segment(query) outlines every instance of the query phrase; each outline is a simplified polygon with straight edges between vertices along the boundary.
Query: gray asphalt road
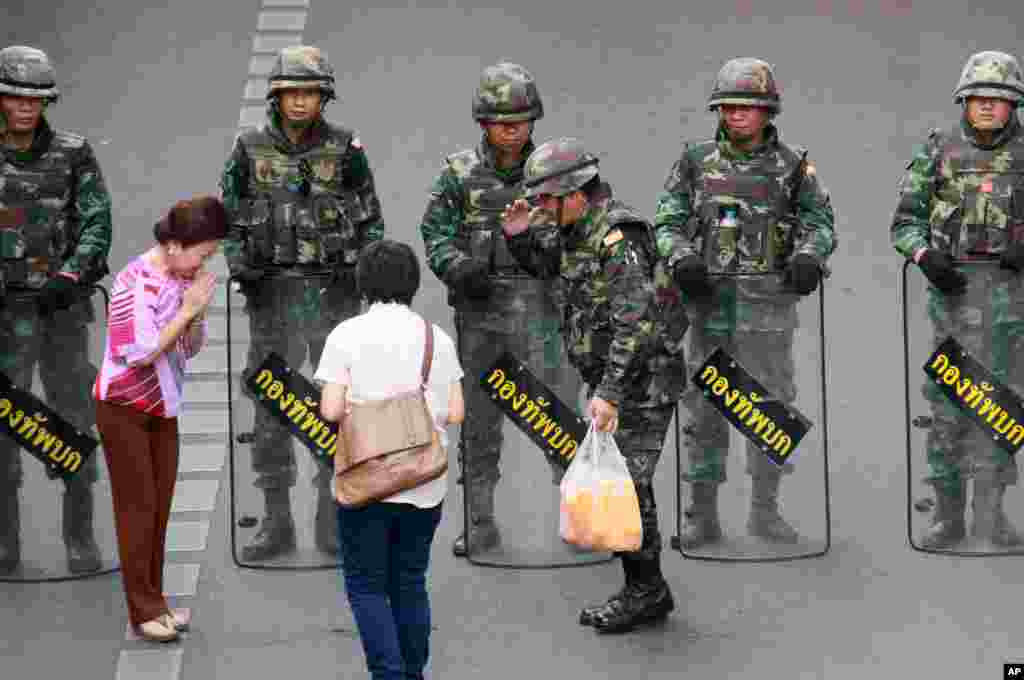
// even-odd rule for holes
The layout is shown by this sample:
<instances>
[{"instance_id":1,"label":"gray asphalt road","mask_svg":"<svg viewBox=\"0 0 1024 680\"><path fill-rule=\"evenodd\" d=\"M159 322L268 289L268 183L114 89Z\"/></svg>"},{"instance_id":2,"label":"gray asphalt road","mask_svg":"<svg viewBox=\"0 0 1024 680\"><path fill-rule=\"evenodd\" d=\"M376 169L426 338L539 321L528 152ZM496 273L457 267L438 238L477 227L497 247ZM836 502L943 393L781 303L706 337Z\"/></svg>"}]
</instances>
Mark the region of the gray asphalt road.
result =
<instances>
[{"instance_id":1,"label":"gray asphalt road","mask_svg":"<svg viewBox=\"0 0 1024 680\"><path fill-rule=\"evenodd\" d=\"M899 173L929 126L950 124L958 114L949 97L966 56L980 49L1018 50L1017 28L1024 13L1017 3L804 2L720 3L689 9L668 1L550 3L522 0L512 10L437 3L313 3L305 40L324 46L339 72L339 101L328 115L358 129L375 171L391 236L421 245L416 229L442 156L476 143L479 134L468 112L479 69L502 58L521 62L535 73L548 111L535 136L577 135L607 155L601 169L619 195L649 215L682 139L711 135L715 120L703 109L715 71L732 55L762 56L776 65L783 92L782 137L808 148L834 200L841 243L827 288L827 307L834 545L825 559L777 565L726 566L686 561L667 551L664 562L680 608L666 628L602 639L574 624L578 607L618 588L617 566L523 573L477 568L451 558L448 548L461 523L460 495L451 494L436 546L432 585L437 629L433 642L433 677L603 677L628 672L653 677L740 677L740 673L802 678L921 677L996 677L1005 659L1024 659L1024 647L1014 634L1020 558L979 560L920 556L906 547L903 401L898 280L900 262L887 242ZM257 3L178 3L169 9L71 7L56 28L42 5L0 30L6 41L34 42L55 54L68 95L53 118L94 138L116 198L119 233L112 268L146 243L154 217L175 198L213 187L234 130ZM226 557L224 512L216 514L196 605L197 629L185 645L184 678L223 678L303 672L362 677L360 649L335 573L276 574L234 570ZM3 611L3 630L20 630L0 644L17 677L57 677L64 659L74 657L89 677L109 677L125 614L116 578L67 586L0 588L15 604ZM668 450L658 474L659 504L667 536L674 524L674 463ZM417 307L451 327L440 284L427 273Z\"/></svg>"}]
</instances>

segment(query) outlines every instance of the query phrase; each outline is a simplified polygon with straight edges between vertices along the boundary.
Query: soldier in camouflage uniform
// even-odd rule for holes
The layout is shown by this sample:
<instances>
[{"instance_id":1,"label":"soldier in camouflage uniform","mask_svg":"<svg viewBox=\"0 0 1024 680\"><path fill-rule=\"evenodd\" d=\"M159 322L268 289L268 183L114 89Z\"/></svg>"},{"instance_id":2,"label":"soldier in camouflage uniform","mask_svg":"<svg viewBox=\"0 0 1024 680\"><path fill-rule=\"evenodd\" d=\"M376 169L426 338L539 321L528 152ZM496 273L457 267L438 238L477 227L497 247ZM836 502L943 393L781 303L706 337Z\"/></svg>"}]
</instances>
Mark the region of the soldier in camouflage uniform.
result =
<instances>
[{"instance_id":1,"label":"soldier in camouflage uniform","mask_svg":"<svg viewBox=\"0 0 1024 680\"><path fill-rule=\"evenodd\" d=\"M0 370L18 386L30 390L35 369L38 364L47 403L79 429L90 433L96 420L90 392L98 370L88 359L89 327L96 315L86 289L108 273L107 259L111 243L111 202L99 166L87 139L75 134L50 128L43 111L59 98L54 69L46 53L32 47L13 46L0 50L0 257ZM69 569L75 573L97 571L102 565L93 532L93 485L98 478L97 457L93 456L65 486L62 521ZM21 458L16 444L4 437L0 443L0 571L12 571L20 562L20 526L18 490L22 482Z\"/></svg>"},{"instance_id":2,"label":"soldier in camouflage uniform","mask_svg":"<svg viewBox=\"0 0 1024 680\"><path fill-rule=\"evenodd\" d=\"M969 57L952 97L963 109L960 123L945 131L934 129L910 161L900 183L900 200L891 225L891 242L902 256L913 259L930 282L926 309L933 325L935 345L953 334L973 357L989 367L995 375L1019 393L1024 384L1020 358L1024 353L1024 301L1019 294L1024 255L1024 134L1016 109L1024 97L1024 80L1017 58L1001 52L985 51ZM989 441L932 383L925 383L922 393L932 404L933 424L927 435L928 482L934 486L937 502L932 524L920 539L925 548L948 548L965 537L966 483L973 477L973 535L1003 547L1020 544L1022 539L1001 508L1006 486L1018 484L1018 469L1009 455ZM956 268L954 260L998 260L1001 267L982 266L969 280Z\"/></svg>"},{"instance_id":3,"label":"soldier in camouflage uniform","mask_svg":"<svg viewBox=\"0 0 1024 680\"><path fill-rule=\"evenodd\" d=\"M449 303L454 307L460 357L466 372L466 420L462 427L460 459L463 464L463 482L467 500L470 552L486 551L500 545L500 530L494 519L494 495L499 476L503 415L479 385L479 377L506 350L535 369L541 366L540 378L557 393L575 395L579 385L566 385L560 363L557 310L558 287L531 278L509 254L500 230L502 209L522 194L523 162L534 147L531 139L534 122L544 116L543 106L533 76L519 64L501 63L485 68L473 100L472 115L484 131L479 146L447 157L431 189L431 197L420 227L430 268L449 289ZM467 555L466 535L459 535L452 549L456 556Z\"/></svg>"},{"instance_id":4,"label":"soldier in camouflage uniform","mask_svg":"<svg viewBox=\"0 0 1024 680\"><path fill-rule=\"evenodd\" d=\"M503 228L512 253L530 273L544 279L559 278L564 285L563 336L570 360L588 386L588 411L596 429L613 432L633 478L640 504L643 538L639 551L619 553L625 575L625 586L605 603L584 608L579 621L602 632L622 632L666 617L675 604L660 567L661 540L652 480L668 426L684 384L685 370L683 340L688 323L678 292L663 268L655 269L656 256L651 225L628 206L612 198L611 188L598 177L597 158L587 153L578 139L562 138L539 145L526 162L527 197L535 206L531 211L526 200L519 199L505 212Z\"/></svg>"},{"instance_id":5,"label":"soldier in camouflage uniform","mask_svg":"<svg viewBox=\"0 0 1024 680\"><path fill-rule=\"evenodd\" d=\"M263 125L240 132L224 169L222 181L223 198L231 226L223 247L229 268L245 295L250 328L247 375L274 351L295 368L301 366L307 355L315 368L329 333L338 323L360 312L360 300L355 288L354 269L361 247L383 237L384 228L380 206L367 156L354 131L324 120L323 109L335 96L333 70L319 49L307 45L281 49L269 75L267 119ZM296 464L291 436L283 426L257 412L255 417L252 456L257 485L265 495L265 513L260 530L242 552L245 560L266 560L295 549L295 536L288 491L296 482ZM315 479L318 495L315 532L318 549L327 554L338 554L331 467L321 464Z\"/></svg>"},{"instance_id":6,"label":"soldier in camouflage uniform","mask_svg":"<svg viewBox=\"0 0 1024 680\"><path fill-rule=\"evenodd\" d=\"M771 119L782 109L772 67L758 59L741 58L728 61L718 73L708 106L719 113L719 126L713 140L685 144L681 158L674 164L658 202L655 223L658 251L683 293L691 323L689 365L691 375L718 345L735 357L776 396L788 404L795 400L793 341L798 296L813 293L837 244L831 202L802 150L783 143ZM692 385L682 397L691 418L684 431L690 466L683 478L693 488L681 537L682 546L692 548L722 539L716 503L719 485L726 480L726 457L729 447L729 425ZM796 542L799 534L778 514L777 495L782 474L791 472L791 464L780 467L748 442L746 472L753 477L748 529L753 535L775 542ZM783 272L785 277L709 278L709 274Z\"/></svg>"}]
</instances>

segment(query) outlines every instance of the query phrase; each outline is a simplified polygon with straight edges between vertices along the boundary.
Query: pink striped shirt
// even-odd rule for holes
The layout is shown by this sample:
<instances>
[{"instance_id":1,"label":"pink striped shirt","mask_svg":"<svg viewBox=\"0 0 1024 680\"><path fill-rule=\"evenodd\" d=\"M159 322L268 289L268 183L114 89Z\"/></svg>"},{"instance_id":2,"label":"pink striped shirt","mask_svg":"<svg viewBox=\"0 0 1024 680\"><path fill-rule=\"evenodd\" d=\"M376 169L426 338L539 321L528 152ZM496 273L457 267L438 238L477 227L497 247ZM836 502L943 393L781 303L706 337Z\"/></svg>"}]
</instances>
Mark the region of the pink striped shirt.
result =
<instances>
[{"instance_id":1,"label":"pink striped shirt","mask_svg":"<svg viewBox=\"0 0 1024 680\"><path fill-rule=\"evenodd\" d=\"M151 364L131 366L136 362L152 354L158 348L160 332L180 310L186 281L166 276L152 267L142 255L134 259L117 275L111 292L107 334L103 363L94 386L94 398L108 402L129 406L152 415L171 418L178 415L182 398L185 361L198 353L201 343L194 345L190 332L184 333L173 347L158 356ZM200 337L206 338L205 319Z\"/></svg>"}]
</instances>

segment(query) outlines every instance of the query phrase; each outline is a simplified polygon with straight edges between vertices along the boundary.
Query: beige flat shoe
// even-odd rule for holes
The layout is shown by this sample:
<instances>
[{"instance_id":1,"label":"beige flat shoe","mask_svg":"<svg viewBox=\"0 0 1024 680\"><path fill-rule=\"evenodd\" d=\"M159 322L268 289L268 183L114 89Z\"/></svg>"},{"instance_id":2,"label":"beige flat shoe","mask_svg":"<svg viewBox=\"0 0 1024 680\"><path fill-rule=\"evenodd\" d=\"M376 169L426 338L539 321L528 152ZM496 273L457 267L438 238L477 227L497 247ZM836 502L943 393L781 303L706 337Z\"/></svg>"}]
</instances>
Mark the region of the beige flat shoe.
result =
<instances>
[{"instance_id":1,"label":"beige flat shoe","mask_svg":"<svg viewBox=\"0 0 1024 680\"><path fill-rule=\"evenodd\" d=\"M188 631L190 626L191 614L190 610L186 609L171 609L169 613L164 615L163 618L165 625L174 629L179 632Z\"/></svg>"},{"instance_id":2,"label":"beige flat shoe","mask_svg":"<svg viewBox=\"0 0 1024 680\"><path fill-rule=\"evenodd\" d=\"M151 641L166 642L172 641L178 639L178 634L173 626L168 627L165 621L166 614L159 618L142 623L138 628L140 635L144 638Z\"/></svg>"}]
</instances>

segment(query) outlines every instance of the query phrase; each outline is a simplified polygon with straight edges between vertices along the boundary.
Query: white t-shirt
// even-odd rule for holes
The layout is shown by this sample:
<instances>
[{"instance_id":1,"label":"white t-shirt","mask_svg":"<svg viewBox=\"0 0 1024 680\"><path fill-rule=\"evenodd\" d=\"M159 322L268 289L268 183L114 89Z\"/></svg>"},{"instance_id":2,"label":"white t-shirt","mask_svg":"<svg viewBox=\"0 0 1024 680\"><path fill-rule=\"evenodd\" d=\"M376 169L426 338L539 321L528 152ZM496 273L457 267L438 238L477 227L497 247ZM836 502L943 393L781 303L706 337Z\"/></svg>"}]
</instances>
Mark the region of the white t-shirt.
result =
<instances>
[{"instance_id":1,"label":"white t-shirt","mask_svg":"<svg viewBox=\"0 0 1024 680\"><path fill-rule=\"evenodd\" d=\"M385 399L418 388L425 344L425 329L422 318L408 307L397 303L375 303L363 314L343 321L328 336L314 379L319 382L350 385L349 398L357 401ZM433 356L426 394L426 400L443 446L448 449L446 426L450 386L464 375L452 340L438 325L433 325L434 339ZM383 502L408 503L423 508L434 507L444 499L447 487L447 474L430 482L386 498Z\"/></svg>"}]
</instances>

